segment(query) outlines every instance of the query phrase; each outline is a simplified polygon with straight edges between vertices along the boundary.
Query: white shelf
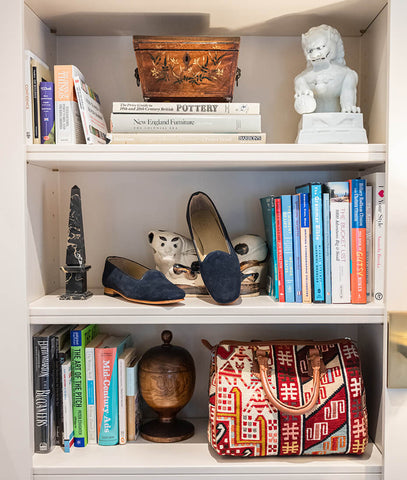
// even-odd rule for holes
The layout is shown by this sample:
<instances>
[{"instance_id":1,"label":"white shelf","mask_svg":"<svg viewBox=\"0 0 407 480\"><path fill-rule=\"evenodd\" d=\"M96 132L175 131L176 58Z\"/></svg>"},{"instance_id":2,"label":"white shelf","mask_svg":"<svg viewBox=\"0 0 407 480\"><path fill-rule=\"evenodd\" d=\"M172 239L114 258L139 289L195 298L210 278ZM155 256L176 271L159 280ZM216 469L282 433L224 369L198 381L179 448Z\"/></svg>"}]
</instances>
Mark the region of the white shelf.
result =
<instances>
[{"instance_id":1,"label":"white shelf","mask_svg":"<svg viewBox=\"0 0 407 480\"><path fill-rule=\"evenodd\" d=\"M27 163L51 169L65 171L127 171L131 170L144 171L187 170L275 170L300 169L309 170L322 169L355 169L360 170L383 165L386 159L386 146L382 144L327 144L309 145L287 144L205 144L201 145L147 144L138 145L73 145L69 146L51 145L27 145Z\"/></svg>"},{"instance_id":2,"label":"white shelf","mask_svg":"<svg viewBox=\"0 0 407 480\"><path fill-rule=\"evenodd\" d=\"M59 300L58 294L63 293L62 290L43 297L31 303L29 307L30 320L32 324L72 323L127 324L227 324L233 325L250 323L275 324L285 323L300 324L383 324L385 308L382 304L373 303L364 305L338 304L334 305L320 304L300 304L278 303L266 295L244 298L232 305L219 305L213 302L210 297L186 298L183 302L169 306L157 306L132 303L118 297L113 298L102 294L99 289L91 289L95 294L86 301L75 301Z\"/></svg>"},{"instance_id":3,"label":"white shelf","mask_svg":"<svg viewBox=\"0 0 407 480\"><path fill-rule=\"evenodd\" d=\"M74 448L68 456L60 447L55 447L50 454L33 454L33 474L38 475L67 475L142 475L187 475L246 474L253 478L258 474L280 475L285 474L318 474L330 472L337 474L382 474L382 455L373 443L369 443L366 452L361 456L348 456L342 455L303 457L276 457L243 459L243 458L222 457L216 454L207 443L206 430L207 421L203 419L194 420L196 432L193 437L183 442L168 444L160 444L148 442L140 438L135 443L106 447L90 445L84 448Z\"/></svg>"}]
</instances>

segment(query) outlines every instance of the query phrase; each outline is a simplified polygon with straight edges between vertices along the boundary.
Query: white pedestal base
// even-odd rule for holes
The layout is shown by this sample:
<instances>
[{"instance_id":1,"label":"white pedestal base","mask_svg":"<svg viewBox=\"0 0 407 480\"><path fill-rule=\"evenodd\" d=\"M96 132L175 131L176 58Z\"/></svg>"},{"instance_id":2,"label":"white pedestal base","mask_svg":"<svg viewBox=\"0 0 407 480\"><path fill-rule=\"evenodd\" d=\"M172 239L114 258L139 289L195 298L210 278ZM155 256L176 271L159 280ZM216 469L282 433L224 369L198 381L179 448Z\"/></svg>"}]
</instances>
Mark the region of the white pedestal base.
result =
<instances>
[{"instance_id":1,"label":"white pedestal base","mask_svg":"<svg viewBox=\"0 0 407 480\"><path fill-rule=\"evenodd\" d=\"M327 113L316 113L304 114L299 124L299 129L296 143L300 144L329 143L368 143L366 132L363 126L363 114L359 113L352 113L331 112Z\"/></svg>"}]
</instances>

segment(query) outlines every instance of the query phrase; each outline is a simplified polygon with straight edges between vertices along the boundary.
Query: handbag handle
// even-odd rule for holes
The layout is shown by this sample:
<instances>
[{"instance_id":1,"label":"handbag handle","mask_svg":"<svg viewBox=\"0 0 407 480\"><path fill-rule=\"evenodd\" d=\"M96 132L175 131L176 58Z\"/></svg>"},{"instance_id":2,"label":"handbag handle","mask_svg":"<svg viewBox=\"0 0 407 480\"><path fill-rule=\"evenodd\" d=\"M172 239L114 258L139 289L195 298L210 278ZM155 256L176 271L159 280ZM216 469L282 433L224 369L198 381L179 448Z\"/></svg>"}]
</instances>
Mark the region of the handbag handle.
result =
<instances>
[{"instance_id":1,"label":"handbag handle","mask_svg":"<svg viewBox=\"0 0 407 480\"><path fill-rule=\"evenodd\" d=\"M267 373L268 369L268 358L265 350L257 350L256 355L259 367L260 379L266 396L270 403L282 413L293 415L301 415L311 411L318 402L320 387L320 374L324 366L318 350L315 348L311 348L308 353L308 361L311 369L312 367L313 387L313 391L310 399L304 406L288 406L282 402L273 394L269 385Z\"/></svg>"}]
</instances>

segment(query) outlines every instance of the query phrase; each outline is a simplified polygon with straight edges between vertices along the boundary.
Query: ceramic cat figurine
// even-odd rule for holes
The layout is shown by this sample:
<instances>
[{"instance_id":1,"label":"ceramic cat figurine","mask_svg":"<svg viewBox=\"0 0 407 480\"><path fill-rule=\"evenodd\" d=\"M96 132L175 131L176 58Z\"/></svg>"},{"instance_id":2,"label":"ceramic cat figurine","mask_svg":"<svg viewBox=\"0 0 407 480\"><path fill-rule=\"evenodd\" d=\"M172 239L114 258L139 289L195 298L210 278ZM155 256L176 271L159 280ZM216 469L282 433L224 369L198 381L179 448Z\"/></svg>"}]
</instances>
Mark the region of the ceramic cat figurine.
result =
<instances>
[{"instance_id":1,"label":"ceramic cat figurine","mask_svg":"<svg viewBox=\"0 0 407 480\"><path fill-rule=\"evenodd\" d=\"M160 230L153 230L148 233L148 239L153 252L156 269L160 271L171 281L185 291L187 295L204 295L208 294L199 272L199 265L192 240L177 233ZM266 261L268 251L266 243L262 238L256 235L242 235L231 241L239 259L242 279L241 295L259 295L261 286L264 280Z\"/></svg>"}]
</instances>

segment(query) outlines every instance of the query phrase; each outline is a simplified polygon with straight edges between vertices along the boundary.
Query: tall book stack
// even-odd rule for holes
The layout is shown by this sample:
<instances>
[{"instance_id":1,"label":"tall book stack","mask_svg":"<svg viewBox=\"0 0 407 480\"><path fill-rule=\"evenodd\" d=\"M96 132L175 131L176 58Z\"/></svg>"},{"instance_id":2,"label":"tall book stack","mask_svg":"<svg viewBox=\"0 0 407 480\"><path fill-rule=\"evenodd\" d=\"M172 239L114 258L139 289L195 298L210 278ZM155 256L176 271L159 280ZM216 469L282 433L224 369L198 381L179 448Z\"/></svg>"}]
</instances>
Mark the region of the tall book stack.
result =
<instances>
[{"instance_id":1,"label":"tall book stack","mask_svg":"<svg viewBox=\"0 0 407 480\"><path fill-rule=\"evenodd\" d=\"M385 198L384 173L375 173L362 178L323 183L313 182L295 187L295 194L279 195L269 195L260 199L267 241L270 249L268 292L277 302L298 303L341 303L364 304L371 301L383 302L384 268L383 262Z\"/></svg>"},{"instance_id":2,"label":"tall book stack","mask_svg":"<svg viewBox=\"0 0 407 480\"><path fill-rule=\"evenodd\" d=\"M261 124L260 105L256 103L236 103L148 102L114 102L111 117L111 130L110 139L112 144L165 143L183 143L187 144L218 143L266 143L266 134L261 132Z\"/></svg>"}]
</instances>

